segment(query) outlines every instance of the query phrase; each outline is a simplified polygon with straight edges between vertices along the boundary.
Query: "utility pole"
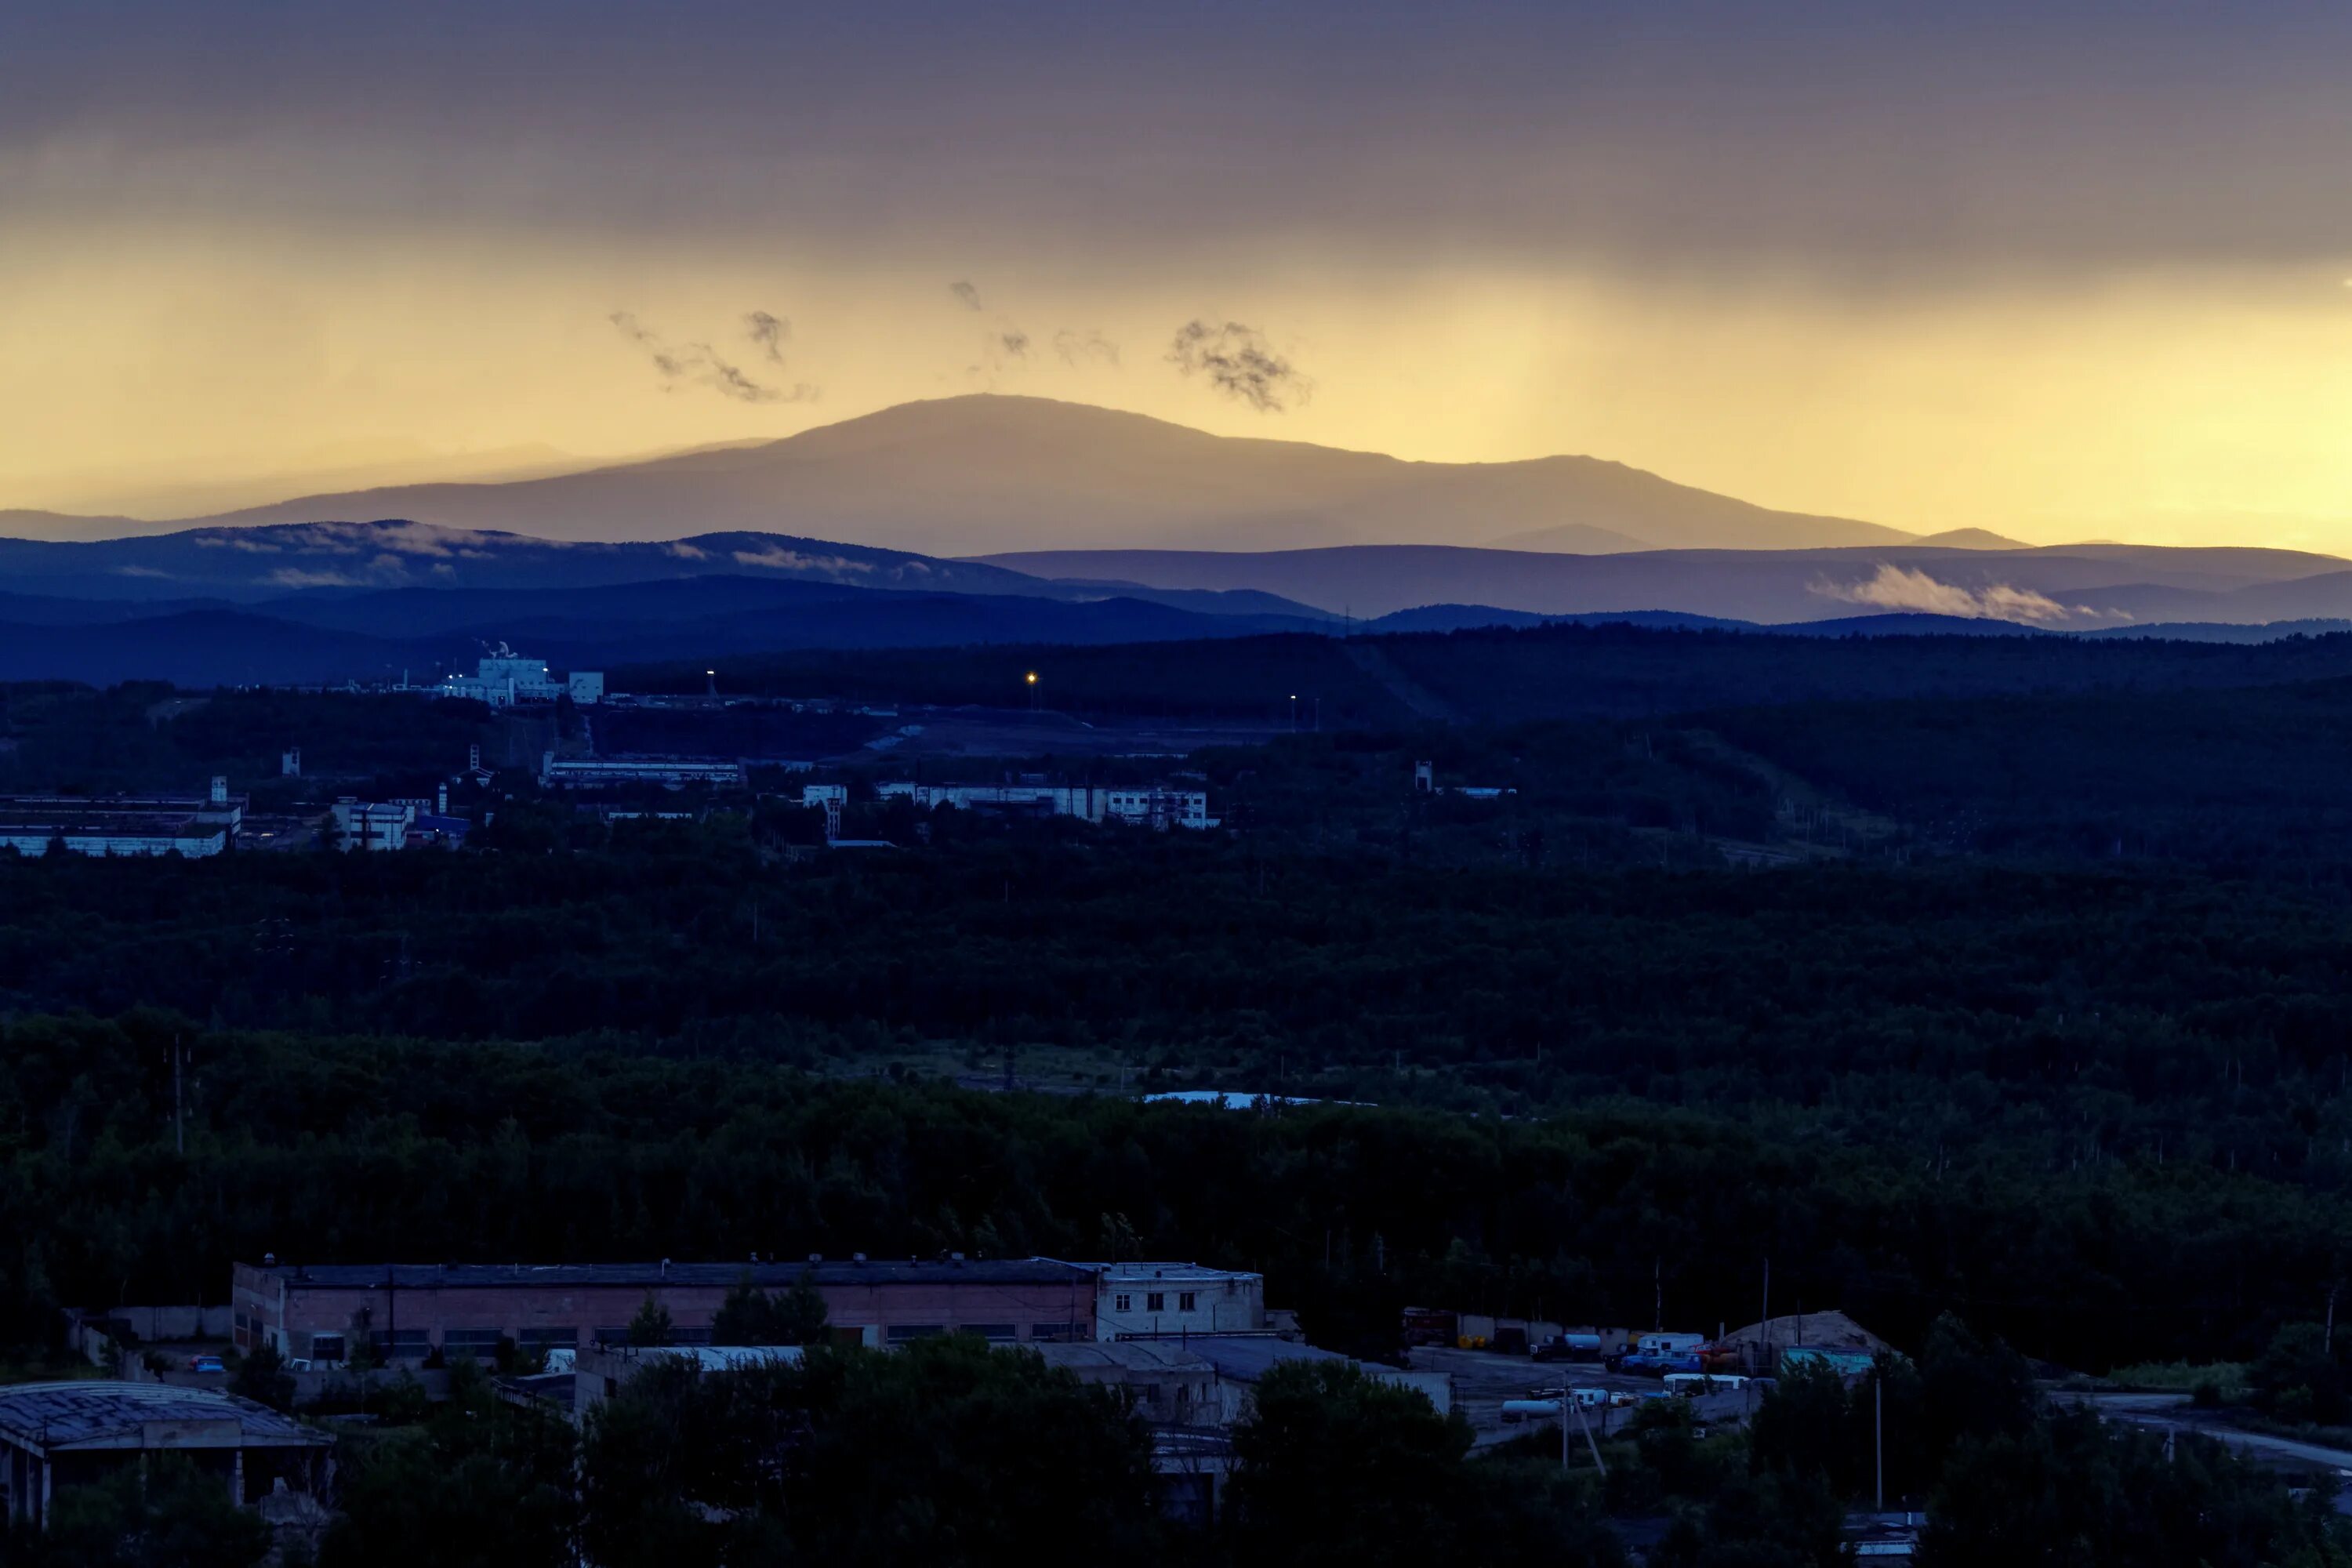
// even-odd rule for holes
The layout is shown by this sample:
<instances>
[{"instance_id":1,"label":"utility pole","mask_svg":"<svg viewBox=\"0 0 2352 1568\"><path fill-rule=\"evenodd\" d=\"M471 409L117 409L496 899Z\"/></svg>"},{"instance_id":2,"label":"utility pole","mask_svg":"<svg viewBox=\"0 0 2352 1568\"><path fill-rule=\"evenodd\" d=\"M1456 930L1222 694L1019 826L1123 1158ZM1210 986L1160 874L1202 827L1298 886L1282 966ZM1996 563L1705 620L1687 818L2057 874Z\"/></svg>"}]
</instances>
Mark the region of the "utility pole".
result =
<instances>
[{"instance_id":1,"label":"utility pole","mask_svg":"<svg viewBox=\"0 0 2352 1568\"><path fill-rule=\"evenodd\" d=\"M1874 1394L1874 1433L1876 1483L1876 1509L1883 1515L1885 1509L1883 1424L1883 1378L1874 1368L1873 1376Z\"/></svg>"},{"instance_id":2,"label":"utility pole","mask_svg":"<svg viewBox=\"0 0 2352 1568\"><path fill-rule=\"evenodd\" d=\"M1663 1332L1663 1304L1662 1258L1654 1257L1654 1330Z\"/></svg>"},{"instance_id":3,"label":"utility pole","mask_svg":"<svg viewBox=\"0 0 2352 1568\"><path fill-rule=\"evenodd\" d=\"M1569 1450L1568 1431L1569 1415L1572 1413L1579 1427L1582 1432L1600 1474L1606 1478L1606 1467L1590 1426L1585 1418L1581 1404L1573 1399L1573 1390L1564 1389L1562 1394L1562 1418L1563 1471L1567 1469Z\"/></svg>"}]
</instances>

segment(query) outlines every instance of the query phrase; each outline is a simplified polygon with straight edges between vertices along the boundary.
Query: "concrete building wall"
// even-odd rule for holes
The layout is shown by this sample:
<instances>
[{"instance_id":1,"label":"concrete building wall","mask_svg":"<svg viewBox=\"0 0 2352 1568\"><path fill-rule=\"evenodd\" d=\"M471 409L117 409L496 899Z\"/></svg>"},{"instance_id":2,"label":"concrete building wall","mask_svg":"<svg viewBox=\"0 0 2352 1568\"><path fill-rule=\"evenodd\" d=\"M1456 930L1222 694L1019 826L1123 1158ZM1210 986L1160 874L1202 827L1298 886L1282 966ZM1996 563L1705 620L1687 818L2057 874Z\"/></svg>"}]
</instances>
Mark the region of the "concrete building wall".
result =
<instances>
[{"instance_id":1,"label":"concrete building wall","mask_svg":"<svg viewBox=\"0 0 2352 1568\"><path fill-rule=\"evenodd\" d=\"M1202 1268L1194 1265L1139 1263L1098 1266L1096 1307L1096 1338L1113 1341L1123 1335L1173 1335L1264 1331L1266 1328L1263 1275Z\"/></svg>"},{"instance_id":2,"label":"concrete building wall","mask_svg":"<svg viewBox=\"0 0 2352 1568\"><path fill-rule=\"evenodd\" d=\"M396 851L405 847L408 833L417 813L412 805L388 802L362 802L351 797L342 797L332 807L332 816L340 836L340 847L345 851Z\"/></svg>"},{"instance_id":3,"label":"concrete building wall","mask_svg":"<svg viewBox=\"0 0 2352 1568\"><path fill-rule=\"evenodd\" d=\"M13 831L0 827L0 847L13 847L25 856L46 854L52 843L60 839L72 853L96 857L115 856L148 857L174 853L192 858L219 855L226 845L226 829L220 828L155 833L64 831Z\"/></svg>"}]
</instances>

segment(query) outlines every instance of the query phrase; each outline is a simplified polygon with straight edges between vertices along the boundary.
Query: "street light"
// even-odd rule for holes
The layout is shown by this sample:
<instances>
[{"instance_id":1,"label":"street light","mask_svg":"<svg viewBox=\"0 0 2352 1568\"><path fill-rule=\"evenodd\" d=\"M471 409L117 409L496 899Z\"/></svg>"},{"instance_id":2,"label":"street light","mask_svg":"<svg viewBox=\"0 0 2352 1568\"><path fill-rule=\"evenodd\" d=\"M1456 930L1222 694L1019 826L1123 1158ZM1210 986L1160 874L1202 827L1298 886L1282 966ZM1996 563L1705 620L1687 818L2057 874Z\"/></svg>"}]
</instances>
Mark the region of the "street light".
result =
<instances>
[{"instance_id":1,"label":"street light","mask_svg":"<svg viewBox=\"0 0 2352 1568\"><path fill-rule=\"evenodd\" d=\"M1039 679L1038 674L1033 670L1024 674L1024 681L1028 689L1033 710L1037 707L1037 689Z\"/></svg>"}]
</instances>

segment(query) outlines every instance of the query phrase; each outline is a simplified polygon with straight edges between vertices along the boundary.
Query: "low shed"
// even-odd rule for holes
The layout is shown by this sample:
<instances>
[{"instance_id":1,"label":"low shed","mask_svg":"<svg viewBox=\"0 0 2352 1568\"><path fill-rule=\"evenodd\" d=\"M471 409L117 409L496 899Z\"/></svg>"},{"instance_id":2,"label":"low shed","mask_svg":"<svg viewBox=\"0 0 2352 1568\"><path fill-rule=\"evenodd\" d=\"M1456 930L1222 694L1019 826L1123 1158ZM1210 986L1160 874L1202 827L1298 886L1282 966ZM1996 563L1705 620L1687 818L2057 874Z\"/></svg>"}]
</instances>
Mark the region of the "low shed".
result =
<instances>
[{"instance_id":1,"label":"low shed","mask_svg":"<svg viewBox=\"0 0 2352 1568\"><path fill-rule=\"evenodd\" d=\"M312 1491L332 1438L257 1402L216 1392L147 1383L79 1381L0 1386L0 1517L46 1526L54 1494L66 1488L98 1481L156 1452L176 1453L218 1479L235 1502L247 1505L268 1495L281 1479L291 1491Z\"/></svg>"}]
</instances>

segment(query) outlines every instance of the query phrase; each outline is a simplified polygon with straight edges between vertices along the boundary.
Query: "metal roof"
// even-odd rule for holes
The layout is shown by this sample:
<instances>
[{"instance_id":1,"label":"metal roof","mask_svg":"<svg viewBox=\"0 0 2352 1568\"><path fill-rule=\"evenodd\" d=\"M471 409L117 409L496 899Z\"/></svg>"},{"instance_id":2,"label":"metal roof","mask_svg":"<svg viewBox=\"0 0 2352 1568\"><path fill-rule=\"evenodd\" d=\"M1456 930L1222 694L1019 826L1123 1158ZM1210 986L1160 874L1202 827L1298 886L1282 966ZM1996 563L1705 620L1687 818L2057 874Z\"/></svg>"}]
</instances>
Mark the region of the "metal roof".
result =
<instances>
[{"instance_id":1,"label":"metal roof","mask_svg":"<svg viewBox=\"0 0 2352 1568\"><path fill-rule=\"evenodd\" d=\"M1192 1336L1183 1342L1185 1347L1211 1363L1222 1376L1245 1382L1255 1382L1276 1365L1292 1361L1307 1361L1349 1363L1350 1359L1337 1352L1269 1336Z\"/></svg>"},{"instance_id":2,"label":"metal roof","mask_svg":"<svg viewBox=\"0 0 2352 1568\"><path fill-rule=\"evenodd\" d=\"M388 1280L398 1289L468 1289L732 1288L748 1275L755 1287L771 1291L791 1288L806 1272L819 1287L835 1289L906 1283L1021 1286L1078 1286L1092 1290L1093 1275L1078 1266L1042 1258L953 1260L876 1259L862 1263L830 1258L818 1262L611 1263L542 1265L500 1264L280 1264L267 1268L246 1266L292 1289L366 1290L383 1289Z\"/></svg>"},{"instance_id":3,"label":"metal roof","mask_svg":"<svg viewBox=\"0 0 2352 1568\"><path fill-rule=\"evenodd\" d=\"M1188 1345L1173 1340L1151 1341L1132 1340L1109 1342L1043 1342L1028 1345L1051 1365L1076 1372L1114 1369L1146 1373L1213 1372L1212 1363Z\"/></svg>"},{"instance_id":4,"label":"metal roof","mask_svg":"<svg viewBox=\"0 0 2352 1568\"><path fill-rule=\"evenodd\" d=\"M1109 1281L1144 1283L1156 1279L1200 1282L1259 1279L1263 1276L1252 1271L1224 1269L1192 1262L1160 1261L1130 1261L1106 1263L1084 1263L1079 1265L1095 1270Z\"/></svg>"},{"instance_id":5,"label":"metal roof","mask_svg":"<svg viewBox=\"0 0 2352 1568\"><path fill-rule=\"evenodd\" d=\"M328 1445L331 1438L257 1402L219 1392L155 1384L94 1380L0 1386L0 1436L20 1447L38 1450L80 1447L132 1447L184 1446L306 1447ZM232 1421L238 1426L236 1443L188 1443L188 1434L152 1433L154 1426L219 1426Z\"/></svg>"}]
</instances>

